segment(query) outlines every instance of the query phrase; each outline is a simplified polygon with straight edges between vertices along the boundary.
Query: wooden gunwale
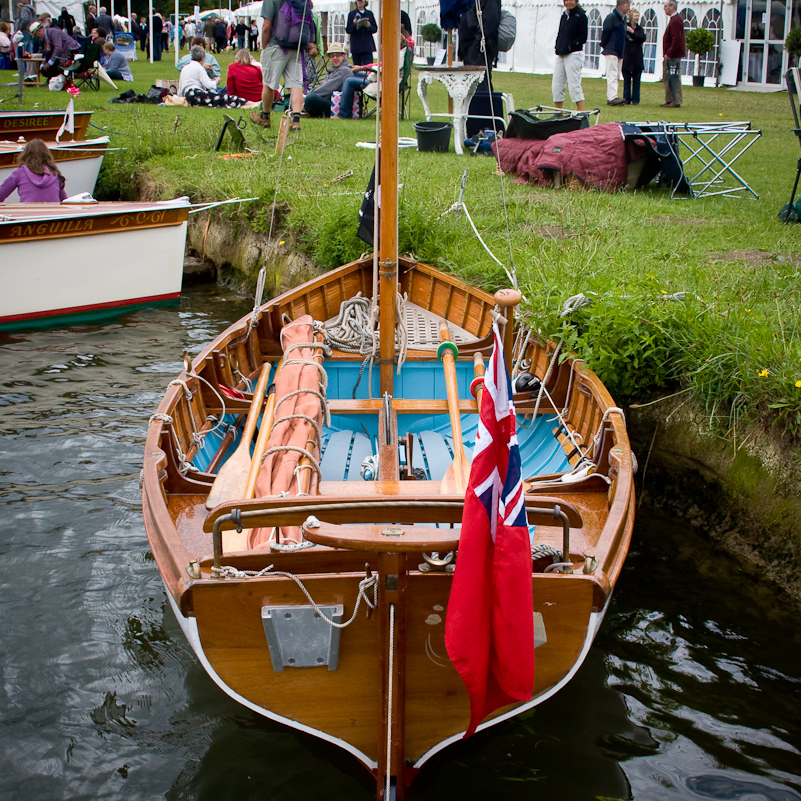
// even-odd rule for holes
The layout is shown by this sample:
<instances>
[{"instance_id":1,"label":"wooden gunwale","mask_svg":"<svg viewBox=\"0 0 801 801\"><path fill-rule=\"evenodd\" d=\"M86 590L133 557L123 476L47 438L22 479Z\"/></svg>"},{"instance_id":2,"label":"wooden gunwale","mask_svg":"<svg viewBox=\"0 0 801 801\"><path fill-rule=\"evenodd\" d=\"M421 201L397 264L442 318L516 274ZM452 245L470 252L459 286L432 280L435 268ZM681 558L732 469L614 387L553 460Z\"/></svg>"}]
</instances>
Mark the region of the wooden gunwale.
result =
<instances>
[{"instance_id":1,"label":"wooden gunwale","mask_svg":"<svg viewBox=\"0 0 801 801\"><path fill-rule=\"evenodd\" d=\"M70 204L36 204L30 203L4 204L0 213L0 245L22 242L87 236L124 231L144 230L180 225L188 220L189 206L171 206L159 207L152 204L105 203L74 206Z\"/></svg>"},{"instance_id":2,"label":"wooden gunwale","mask_svg":"<svg viewBox=\"0 0 801 801\"><path fill-rule=\"evenodd\" d=\"M110 147L109 137L102 137L98 139L86 140L80 142L60 143L53 141L46 142L56 163L68 161L87 159L95 159L103 156ZM17 166L17 157L22 151L25 144L0 141L0 168L12 168Z\"/></svg>"}]
</instances>

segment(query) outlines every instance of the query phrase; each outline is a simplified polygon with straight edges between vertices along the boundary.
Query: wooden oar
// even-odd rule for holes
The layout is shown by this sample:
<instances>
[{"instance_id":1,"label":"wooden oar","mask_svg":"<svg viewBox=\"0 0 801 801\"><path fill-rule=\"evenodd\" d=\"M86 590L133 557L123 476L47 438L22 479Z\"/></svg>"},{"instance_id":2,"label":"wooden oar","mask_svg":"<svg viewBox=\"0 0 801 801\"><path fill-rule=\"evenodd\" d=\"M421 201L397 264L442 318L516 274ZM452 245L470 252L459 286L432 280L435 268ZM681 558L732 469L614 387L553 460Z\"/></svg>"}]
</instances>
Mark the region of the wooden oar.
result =
<instances>
[{"instance_id":1,"label":"wooden oar","mask_svg":"<svg viewBox=\"0 0 801 801\"><path fill-rule=\"evenodd\" d=\"M211 509L220 504L230 500L242 497L251 463L250 454L250 445L262 406L269 379L271 364L266 362L262 367L252 400L250 408L240 443L234 453L221 467L212 486L206 501L206 508Z\"/></svg>"},{"instance_id":2,"label":"wooden oar","mask_svg":"<svg viewBox=\"0 0 801 801\"><path fill-rule=\"evenodd\" d=\"M275 417L276 395L274 391L268 397L258 436L254 448L252 461L249 465L249 470L244 491L242 498L249 499L254 496L255 486L261 466L262 461L273 425ZM283 363L281 360L276 367L275 380L277 381Z\"/></svg>"},{"instance_id":3,"label":"wooden oar","mask_svg":"<svg viewBox=\"0 0 801 801\"><path fill-rule=\"evenodd\" d=\"M446 384L448 406L451 424L454 456L454 460L442 480L441 489L442 494L461 494L465 491L470 470L470 465L465 455L462 439L461 424L455 363L455 354L456 348L451 341L448 325L444 319L440 321L440 337L442 341L438 353L443 365Z\"/></svg>"}]
</instances>

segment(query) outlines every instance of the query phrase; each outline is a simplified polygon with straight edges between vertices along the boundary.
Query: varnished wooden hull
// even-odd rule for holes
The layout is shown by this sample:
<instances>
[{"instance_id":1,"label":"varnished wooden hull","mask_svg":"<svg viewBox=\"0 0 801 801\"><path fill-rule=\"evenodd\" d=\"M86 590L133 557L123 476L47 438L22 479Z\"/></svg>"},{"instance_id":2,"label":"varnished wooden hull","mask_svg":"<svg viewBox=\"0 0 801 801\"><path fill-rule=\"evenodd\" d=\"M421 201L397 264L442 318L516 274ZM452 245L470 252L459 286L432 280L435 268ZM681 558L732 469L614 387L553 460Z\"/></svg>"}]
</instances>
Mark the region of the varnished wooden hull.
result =
<instances>
[{"instance_id":1,"label":"varnished wooden hull","mask_svg":"<svg viewBox=\"0 0 801 801\"><path fill-rule=\"evenodd\" d=\"M36 111L6 111L0 112L0 141L17 141L21 138L26 141L37 138L47 141L54 140L64 120L65 110L38 110ZM76 111L74 115L74 134L65 133L61 140L85 140L92 112L90 111Z\"/></svg>"},{"instance_id":2,"label":"varnished wooden hull","mask_svg":"<svg viewBox=\"0 0 801 801\"><path fill-rule=\"evenodd\" d=\"M214 476L202 472L178 474L178 446L187 460L194 458L193 427L222 410L205 383L182 373L192 398L177 387L169 390L158 411L170 415L172 423L153 422L146 445L143 506L148 537L176 613L199 658L217 684L253 710L341 745L381 777L386 761L387 691L393 691L393 753L415 768L466 730L469 714L468 695L445 650L444 633L452 574L427 567L424 553L455 548L435 545L447 541L452 529L419 528L437 520L447 525L460 519L461 509L438 512L434 505L463 504L463 496L443 494L439 481L321 482L318 495L294 500L284 511L284 498L229 502L207 513L203 503ZM527 506L536 509L537 538L561 545L563 533L543 512L558 503L569 516L571 573L544 573L536 561L532 582L537 637L535 687L531 701L498 711L483 727L529 708L558 691L580 667L600 624L627 552L633 521L632 459L624 424L596 375L570 361L554 366L547 384L556 409L564 406L575 437L589 443L599 433L598 455L606 477L572 485L546 484L527 493ZM254 375L263 360L275 360L280 353L276 340L283 315L332 319L343 300L372 291L368 264L358 263L343 267L266 304L256 331L248 334L247 319L232 326L194 360L194 371L209 380L234 386L237 374ZM218 579L213 572L215 562L257 572L268 565L297 577L318 605L343 605L345 620L351 615L365 573L379 576L378 607L369 618L361 612L340 635L337 667L275 668L262 619L263 609L300 608L309 601L293 578L278 575ZM459 348L463 354L490 349L492 297L422 264L401 261L401 286L410 301L464 329L473 339ZM343 537L336 548L321 544L298 554L243 550L230 513L237 508L246 526L300 525L307 516L307 507ZM447 415L446 401L416 396L391 400L391 413L399 420L406 414ZM332 415L381 414L381 401L352 400L347 393L338 396L328 387ZM427 547L381 543L382 524L407 526L408 536L429 537ZM544 376L555 350L552 343L536 342L526 348L532 371ZM440 369L432 349L410 347L409 361ZM389 626L398 651L388 659L386 610L391 602L396 615ZM460 412L475 411L475 400L460 392ZM533 397L517 397L518 412L533 411ZM329 363L360 362L362 357L335 353ZM228 412L245 412L249 404L228 400ZM539 411L553 413L552 404L543 401Z\"/></svg>"}]
</instances>

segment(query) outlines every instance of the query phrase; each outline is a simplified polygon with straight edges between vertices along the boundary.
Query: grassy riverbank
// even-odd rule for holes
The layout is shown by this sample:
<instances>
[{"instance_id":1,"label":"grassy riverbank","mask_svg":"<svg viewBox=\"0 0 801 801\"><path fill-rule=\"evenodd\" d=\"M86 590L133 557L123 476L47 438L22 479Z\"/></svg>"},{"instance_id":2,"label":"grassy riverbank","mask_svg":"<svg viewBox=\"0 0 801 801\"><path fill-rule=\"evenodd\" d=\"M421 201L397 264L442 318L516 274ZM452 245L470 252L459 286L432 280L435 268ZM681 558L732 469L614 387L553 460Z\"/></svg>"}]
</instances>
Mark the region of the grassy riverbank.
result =
<instances>
[{"instance_id":1,"label":"grassy riverbank","mask_svg":"<svg viewBox=\"0 0 801 801\"><path fill-rule=\"evenodd\" d=\"M661 110L662 84L645 84L640 107L605 107L603 80L584 80L588 106L602 107L602 120L749 121L764 134L735 166L761 198L673 200L661 189L611 194L536 188L498 179L493 159L400 151L401 248L490 289L509 284L501 268L487 255L464 216L443 215L458 196L462 171L469 170L464 201L480 233L495 256L508 265L511 252L532 321L548 336L562 337L596 369L619 402L646 401L658 393L684 392L705 408L715 429L733 437L738 420L760 420L774 425L791 442L801 433L801 342L799 338L801 226L782 226L775 215L788 199L799 153L786 94L746 93L721 89L684 87L685 105L679 110ZM304 120L301 134L290 138L283 160L273 153L277 122L269 133L248 125L244 135L258 156L226 162L212 152L223 121L222 111L109 104L113 89L82 93L75 107L96 109L93 120L122 150L106 157L98 195L166 197L188 193L194 200L260 196L260 202L219 210L233 225L273 233L326 269L357 256L365 247L355 236L356 214L372 166L373 152L355 145L375 138L374 121ZM516 108L550 102L550 77L496 73L496 89L513 93ZM119 87L145 93L156 77L178 77L169 57L159 65L133 64L136 81ZM26 88L23 108L64 106L65 95ZM579 293L593 294L593 303L572 315L568 324L559 315L566 299ZM414 136L412 121L423 119L421 103L413 90L411 120L401 123L401 136ZM435 84L429 94L432 110L445 111L445 91ZM18 109L12 88L3 89L1 110ZM231 55L222 55L223 78ZM274 196L280 215L270 215Z\"/></svg>"}]
</instances>

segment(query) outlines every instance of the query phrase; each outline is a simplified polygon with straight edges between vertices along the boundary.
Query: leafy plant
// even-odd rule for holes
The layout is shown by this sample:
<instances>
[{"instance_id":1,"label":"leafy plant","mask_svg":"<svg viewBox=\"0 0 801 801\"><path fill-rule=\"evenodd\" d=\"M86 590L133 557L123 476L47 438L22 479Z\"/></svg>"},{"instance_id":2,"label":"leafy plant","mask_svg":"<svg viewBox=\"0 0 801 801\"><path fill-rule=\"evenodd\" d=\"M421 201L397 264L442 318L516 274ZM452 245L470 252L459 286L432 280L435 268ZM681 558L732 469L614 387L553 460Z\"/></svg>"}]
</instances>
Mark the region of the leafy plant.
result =
<instances>
[{"instance_id":1,"label":"leafy plant","mask_svg":"<svg viewBox=\"0 0 801 801\"><path fill-rule=\"evenodd\" d=\"M796 57L801 56L801 27L792 27L785 40L784 47L791 55Z\"/></svg>"},{"instance_id":2,"label":"leafy plant","mask_svg":"<svg viewBox=\"0 0 801 801\"><path fill-rule=\"evenodd\" d=\"M716 42L714 34L706 28L696 28L687 32L685 42L688 50L699 55L703 55L714 50Z\"/></svg>"},{"instance_id":3,"label":"leafy plant","mask_svg":"<svg viewBox=\"0 0 801 801\"><path fill-rule=\"evenodd\" d=\"M421 27L420 34L424 41L432 43L437 43L441 41L442 37L442 30L436 23L429 23Z\"/></svg>"}]
</instances>

